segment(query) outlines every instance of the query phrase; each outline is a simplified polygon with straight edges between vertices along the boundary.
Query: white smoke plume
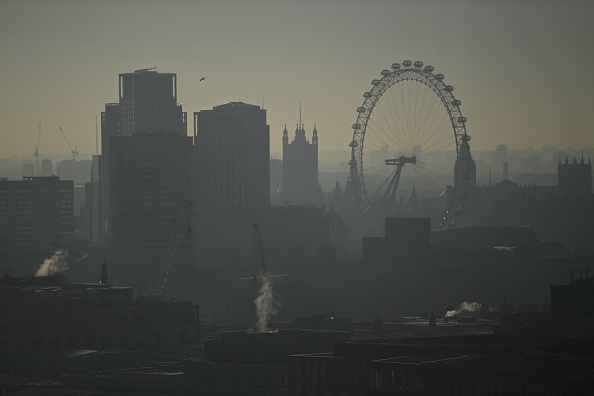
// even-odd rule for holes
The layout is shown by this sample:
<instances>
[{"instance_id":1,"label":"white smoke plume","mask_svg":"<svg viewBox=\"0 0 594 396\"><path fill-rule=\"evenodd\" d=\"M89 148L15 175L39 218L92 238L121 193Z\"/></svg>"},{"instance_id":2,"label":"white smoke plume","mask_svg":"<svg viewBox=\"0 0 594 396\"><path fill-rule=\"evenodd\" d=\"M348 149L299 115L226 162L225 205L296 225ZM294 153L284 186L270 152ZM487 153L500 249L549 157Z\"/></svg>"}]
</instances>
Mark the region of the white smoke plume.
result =
<instances>
[{"instance_id":1,"label":"white smoke plume","mask_svg":"<svg viewBox=\"0 0 594 396\"><path fill-rule=\"evenodd\" d=\"M462 313L471 313L475 314L480 312L482 308L482 304L478 302L465 302L461 303L458 309L449 311L446 312L446 317L452 317L456 315L458 315Z\"/></svg>"},{"instance_id":2,"label":"white smoke plume","mask_svg":"<svg viewBox=\"0 0 594 396\"><path fill-rule=\"evenodd\" d=\"M281 304L276 295L273 289L272 281L268 275L261 275L261 286L259 291L259 295L254 301L256 308L256 313L258 318L257 325L259 333L268 331L268 326L272 318L277 314L281 307Z\"/></svg>"},{"instance_id":3,"label":"white smoke plume","mask_svg":"<svg viewBox=\"0 0 594 396\"><path fill-rule=\"evenodd\" d=\"M68 269L68 263L67 259L69 255L69 251L59 249L54 252L51 257L44 260L35 274L35 276L48 276Z\"/></svg>"}]
</instances>

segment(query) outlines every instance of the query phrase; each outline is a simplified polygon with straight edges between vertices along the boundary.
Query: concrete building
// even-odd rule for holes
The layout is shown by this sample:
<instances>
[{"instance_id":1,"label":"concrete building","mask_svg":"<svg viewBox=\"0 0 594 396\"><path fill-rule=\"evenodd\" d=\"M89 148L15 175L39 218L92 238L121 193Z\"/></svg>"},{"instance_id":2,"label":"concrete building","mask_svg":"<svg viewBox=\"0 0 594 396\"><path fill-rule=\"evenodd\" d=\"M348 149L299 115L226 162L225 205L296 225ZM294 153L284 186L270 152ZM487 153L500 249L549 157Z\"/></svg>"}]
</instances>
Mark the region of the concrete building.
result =
<instances>
[{"instance_id":1,"label":"concrete building","mask_svg":"<svg viewBox=\"0 0 594 396\"><path fill-rule=\"evenodd\" d=\"M109 254L108 261L113 263L113 276L119 282L126 281L139 291L150 268L155 265L158 255L163 252L165 240L171 225L176 219L181 206L189 203L191 199L190 179L191 161L191 137L187 137L187 123L186 116L177 100L177 75L172 73L159 73L151 69L144 69L119 75L119 102L106 104L101 120L102 174L100 171L103 214L94 216L96 220L104 222L99 229L105 233L105 247ZM176 245L175 259L187 263L189 243L182 241L180 246ZM187 240L187 233L180 237Z\"/></svg>"},{"instance_id":2,"label":"concrete building","mask_svg":"<svg viewBox=\"0 0 594 396\"><path fill-rule=\"evenodd\" d=\"M173 73L158 73L151 68L138 70L132 73L124 73L119 75L119 94L117 103L107 103L101 115L101 140L102 170L101 174L103 183L102 196L103 211L102 218L104 222L101 228L106 236L106 246L109 250L110 222L112 218L110 207L111 203L109 199L111 195L109 190L112 167L110 162L111 158L111 137L130 137L136 135L167 134L183 137L187 136L187 114L183 112L181 104L177 104L177 76ZM137 151L142 149L137 145Z\"/></svg>"},{"instance_id":3,"label":"concrete building","mask_svg":"<svg viewBox=\"0 0 594 396\"><path fill-rule=\"evenodd\" d=\"M194 114L194 142L196 153L196 163L197 177L196 190L197 204L202 207L248 208L259 207L267 207L270 203L270 166L269 143L269 127L266 123L266 111L257 106L239 102L231 102L223 105L216 106L211 110L203 110Z\"/></svg>"},{"instance_id":4,"label":"concrete building","mask_svg":"<svg viewBox=\"0 0 594 396\"><path fill-rule=\"evenodd\" d=\"M71 239L73 235L74 199L74 188L72 180L61 180L56 176L48 177L25 177L19 181L0 180L0 245L9 246L16 248L30 248L36 246L51 244L57 246Z\"/></svg>"},{"instance_id":5,"label":"concrete building","mask_svg":"<svg viewBox=\"0 0 594 396\"><path fill-rule=\"evenodd\" d=\"M312 134L311 143L306 137L306 133L303 124L297 126L293 140L289 142L288 132L285 125L283 133L283 194L285 199L296 205L309 204L322 204L323 199L320 195L318 181L318 134L315 124Z\"/></svg>"}]
</instances>

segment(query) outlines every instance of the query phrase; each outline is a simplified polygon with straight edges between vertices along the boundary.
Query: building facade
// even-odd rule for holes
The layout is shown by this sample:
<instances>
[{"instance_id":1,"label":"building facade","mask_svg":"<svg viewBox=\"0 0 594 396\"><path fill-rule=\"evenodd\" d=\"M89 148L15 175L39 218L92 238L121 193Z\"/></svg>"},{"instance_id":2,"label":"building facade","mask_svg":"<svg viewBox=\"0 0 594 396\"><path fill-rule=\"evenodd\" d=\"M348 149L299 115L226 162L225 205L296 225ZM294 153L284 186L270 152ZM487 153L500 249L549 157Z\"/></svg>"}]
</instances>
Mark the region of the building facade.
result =
<instances>
[{"instance_id":1,"label":"building facade","mask_svg":"<svg viewBox=\"0 0 594 396\"><path fill-rule=\"evenodd\" d=\"M103 157L104 201L104 231L109 233L109 192L108 188L110 175L110 137L131 136L138 134L170 134L178 136L187 136L187 114L183 112L181 104L177 104L177 76L173 73L159 73L150 69L145 69L119 75L119 101L115 103L107 103L101 115L101 153Z\"/></svg>"},{"instance_id":2,"label":"building facade","mask_svg":"<svg viewBox=\"0 0 594 396\"><path fill-rule=\"evenodd\" d=\"M102 150L102 215L96 217L104 220L101 229L105 236L105 246L109 261L113 263L113 273L118 282L126 280L139 291L150 268L158 265L159 256L163 251L170 226L179 220L180 207L189 204L191 197L190 180L192 140L187 135L187 121L181 105L177 103L177 76L172 73L158 73L150 68L119 75L119 102L106 104L101 120ZM189 244L182 240L181 244L172 242L175 247L175 253L169 260L187 261ZM186 233L179 237L187 239Z\"/></svg>"},{"instance_id":3,"label":"building facade","mask_svg":"<svg viewBox=\"0 0 594 396\"><path fill-rule=\"evenodd\" d=\"M197 174L196 195L198 205L202 207L248 208L255 207L267 207L270 203L270 178L269 127L266 123L266 111L257 106L239 102L231 102L227 104L216 106L211 110L203 110L194 114L194 141L196 153Z\"/></svg>"},{"instance_id":4,"label":"building facade","mask_svg":"<svg viewBox=\"0 0 594 396\"><path fill-rule=\"evenodd\" d=\"M110 249L114 278L119 283L124 282L133 286L140 292L149 291L155 286L155 282L162 282L168 270L173 264L178 272L191 264L190 222L192 206L190 176L192 160L192 138L169 134L138 134L130 137L112 137L110 155L111 176L109 182L110 220Z\"/></svg>"}]
</instances>

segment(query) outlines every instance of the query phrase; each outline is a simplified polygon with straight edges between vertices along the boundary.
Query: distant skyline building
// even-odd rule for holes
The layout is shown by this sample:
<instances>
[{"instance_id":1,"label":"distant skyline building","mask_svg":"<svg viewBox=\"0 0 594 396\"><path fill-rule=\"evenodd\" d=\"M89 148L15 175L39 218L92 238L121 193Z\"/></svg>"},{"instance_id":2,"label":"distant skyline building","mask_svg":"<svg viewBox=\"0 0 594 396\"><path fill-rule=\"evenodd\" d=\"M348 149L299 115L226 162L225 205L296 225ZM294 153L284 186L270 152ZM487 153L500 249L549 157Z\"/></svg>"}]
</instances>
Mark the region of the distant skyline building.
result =
<instances>
[{"instance_id":1,"label":"distant skyline building","mask_svg":"<svg viewBox=\"0 0 594 396\"><path fill-rule=\"evenodd\" d=\"M51 159L43 159L41 163L41 168L42 176L50 176L54 175L54 172L53 163Z\"/></svg>"},{"instance_id":2,"label":"distant skyline building","mask_svg":"<svg viewBox=\"0 0 594 396\"><path fill-rule=\"evenodd\" d=\"M194 145L196 153L197 178L196 190L197 204L203 207L244 208L267 207L270 203L270 146L269 127L266 120L266 111L258 106L239 102L232 102L217 106L210 110L204 110L194 113Z\"/></svg>"},{"instance_id":3,"label":"distant skyline building","mask_svg":"<svg viewBox=\"0 0 594 396\"><path fill-rule=\"evenodd\" d=\"M300 123L296 126L294 139L290 142L286 126L283 132L283 192L285 199L296 205L309 204L321 204L323 199L320 195L318 180L318 133L315 124L312 134L311 143L306 137L304 125Z\"/></svg>"}]
</instances>

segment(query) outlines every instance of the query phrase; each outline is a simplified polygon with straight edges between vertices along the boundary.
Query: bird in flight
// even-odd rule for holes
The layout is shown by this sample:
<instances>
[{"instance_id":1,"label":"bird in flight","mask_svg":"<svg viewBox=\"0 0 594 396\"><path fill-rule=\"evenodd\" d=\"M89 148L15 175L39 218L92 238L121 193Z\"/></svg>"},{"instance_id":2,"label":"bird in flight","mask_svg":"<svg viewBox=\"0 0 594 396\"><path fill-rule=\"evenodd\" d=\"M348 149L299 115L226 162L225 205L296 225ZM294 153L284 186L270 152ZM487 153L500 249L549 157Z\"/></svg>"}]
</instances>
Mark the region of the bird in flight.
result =
<instances>
[{"instance_id":1,"label":"bird in flight","mask_svg":"<svg viewBox=\"0 0 594 396\"><path fill-rule=\"evenodd\" d=\"M206 80L205 79L205 77L203 77L199 80L202 81Z\"/></svg>"}]
</instances>

